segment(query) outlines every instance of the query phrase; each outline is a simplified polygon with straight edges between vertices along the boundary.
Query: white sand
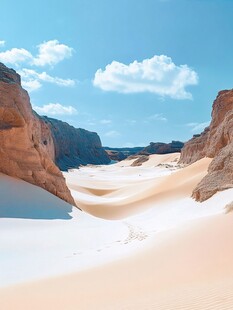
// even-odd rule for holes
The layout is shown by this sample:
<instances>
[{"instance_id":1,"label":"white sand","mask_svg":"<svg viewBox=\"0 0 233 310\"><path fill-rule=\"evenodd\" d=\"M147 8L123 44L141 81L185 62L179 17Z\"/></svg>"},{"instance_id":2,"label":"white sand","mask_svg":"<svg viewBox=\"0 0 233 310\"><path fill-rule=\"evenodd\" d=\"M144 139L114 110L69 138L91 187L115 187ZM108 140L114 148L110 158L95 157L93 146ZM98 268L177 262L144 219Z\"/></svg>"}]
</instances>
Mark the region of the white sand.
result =
<instances>
[{"instance_id":1,"label":"white sand","mask_svg":"<svg viewBox=\"0 0 233 310\"><path fill-rule=\"evenodd\" d=\"M67 309L192 309L233 309L233 302L230 293L233 288L233 273L232 269L233 247L232 236L233 232L232 213L224 214L224 206L232 201L233 193L232 189L217 194L206 202L200 204L190 198L191 191L206 173L210 159L204 159L188 167L176 170L164 166L154 167L159 164L169 162L172 166L178 154L169 157L153 155L142 167L129 167L126 162L110 166L94 167L86 167L66 174L67 181L79 206L95 216L119 220L106 220L81 212L41 189L18 180L0 174L0 286L0 298L3 309ZM68 276L33 283L29 282L62 274L73 273Z\"/></svg>"}]
</instances>

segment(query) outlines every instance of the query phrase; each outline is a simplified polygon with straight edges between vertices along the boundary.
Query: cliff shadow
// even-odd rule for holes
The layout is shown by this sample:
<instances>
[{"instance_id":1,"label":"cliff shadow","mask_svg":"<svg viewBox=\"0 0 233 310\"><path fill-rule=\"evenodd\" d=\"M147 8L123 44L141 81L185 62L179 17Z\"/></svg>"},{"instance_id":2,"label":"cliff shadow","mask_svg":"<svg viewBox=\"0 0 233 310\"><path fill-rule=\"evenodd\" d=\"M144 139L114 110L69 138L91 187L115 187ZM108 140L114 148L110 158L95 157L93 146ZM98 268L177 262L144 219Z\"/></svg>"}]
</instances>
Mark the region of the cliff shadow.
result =
<instances>
[{"instance_id":1,"label":"cliff shadow","mask_svg":"<svg viewBox=\"0 0 233 310\"><path fill-rule=\"evenodd\" d=\"M72 206L59 198L42 189L38 187L17 179L4 175L0 174L0 218L10 218L33 219L53 220L57 219L68 220L72 218L70 214L72 210Z\"/></svg>"}]
</instances>

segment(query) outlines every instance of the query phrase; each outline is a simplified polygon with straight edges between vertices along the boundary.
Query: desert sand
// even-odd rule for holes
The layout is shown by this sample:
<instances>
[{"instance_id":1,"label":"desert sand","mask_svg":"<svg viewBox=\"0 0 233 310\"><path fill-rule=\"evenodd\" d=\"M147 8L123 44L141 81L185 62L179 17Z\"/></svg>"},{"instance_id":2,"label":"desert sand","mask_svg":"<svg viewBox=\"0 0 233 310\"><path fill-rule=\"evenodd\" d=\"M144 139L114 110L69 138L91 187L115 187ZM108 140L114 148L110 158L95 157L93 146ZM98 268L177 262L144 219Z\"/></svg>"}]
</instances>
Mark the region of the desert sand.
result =
<instances>
[{"instance_id":1,"label":"desert sand","mask_svg":"<svg viewBox=\"0 0 233 310\"><path fill-rule=\"evenodd\" d=\"M187 167L178 167L177 162L178 154L172 155L151 155L149 160L139 167L130 167L131 161L126 161L110 166L90 166L64 173L69 187L76 202L86 212L81 212L41 189L16 179L0 175L0 193L2 198L0 205L0 247L1 251L0 270L0 297L2 309L54 309L59 310L88 309L167 309L203 309L233 309L233 254L232 231L233 212L226 213L225 206L231 203L233 198L233 189L218 193L203 203L197 202L190 198L192 190L207 172L210 159L205 158ZM14 195L9 193L9 187L14 189Z\"/></svg>"}]
</instances>

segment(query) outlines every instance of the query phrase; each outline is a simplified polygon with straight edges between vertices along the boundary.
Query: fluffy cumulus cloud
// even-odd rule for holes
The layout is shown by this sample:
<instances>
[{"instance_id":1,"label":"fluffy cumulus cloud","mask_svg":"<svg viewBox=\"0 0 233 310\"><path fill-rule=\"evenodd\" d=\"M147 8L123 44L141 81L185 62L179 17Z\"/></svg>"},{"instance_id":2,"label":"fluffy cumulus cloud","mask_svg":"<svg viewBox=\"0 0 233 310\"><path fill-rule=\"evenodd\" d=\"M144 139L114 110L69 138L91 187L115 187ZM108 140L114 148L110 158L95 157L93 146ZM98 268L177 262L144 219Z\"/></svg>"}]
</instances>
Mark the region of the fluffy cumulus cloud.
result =
<instances>
[{"instance_id":1,"label":"fluffy cumulus cloud","mask_svg":"<svg viewBox=\"0 0 233 310\"><path fill-rule=\"evenodd\" d=\"M38 80L32 79L26 79L22 78L21 83L23 88L27 90L28 92L32 92L41 88L42 86L42 85Z\"/></svg>"},{"instance_id":2,"label":"fluffy cumulus cloud","mask_svg":"<svg viewBox=\"0 0 233 310\"><path fill-rule=\"evenodd\" d=\"M37 46L39 51L38 55L34 58L33 59L33 64L37 66L54 65L67 58L71 57L74 49L64 44L60 44L58 40L51 40L46 42L45 42Z\"/></svg>"},{"instance_id":3,"label":"fluffy cumulus cloud","mask_svg":"<svg viewBox=\"0 0 233 310\"><path fill-rule=\"evenodd\" d=\"M13 48L11 49L0 53L0 62L2 62L5 64L17 65L17 66L21 63L30 62L33 58L32 54L30 52L23 48Z\"/></svg>"},{"instance_id":4,"label":"fluffy cumulus cloud","mask_svg":"<svg viewBox=\"0 0 233 310\"><path fill-rule=\"evenodd\" d=\"M135 61L128 65L115 61L110 64L108 64L104 70L98 68L93 81L94 85L105 91L116 91L120 93L133 93L148 92L156 94L160 96L168 96L175 99L192 99L192 94L186 90L186 86L195 85L198 83L198 77L197 73L186 65L181 65L179 66L174 63L170 57L163 55L158 56L156 55L150 59L146 59L141 62Z\"/></svg>"},{"instance_id":5,"label":"fluffy cumulus cloud","mask_svg":"<svg viewBox=\"0 0 233 310\"><path fill-rule=\"evenodd\" d=\"M50 103L41 107L33 105L33 108L38 114L45 115L53 116L58 115L70 115L77 114L77 110L74 107L70 106L65 106L59 103Z\"/></svg>"},{"instance_id":6,"label":"fluffy cumulus cloud","mask_svg":"<svg viewBox=\"0 0 233 310\"><path fill-rule=\"evenodd\" d=\"M190 127L192 132L194 133L198 133L202 132L205 128L209 126L210 122L209 120L208 122L196 123L198 122L188 123L187 122L186 126Z\"/></svg>"},{"instance_id":7,"label":"fluffy cumulus cloud","mask_svg":"<svg viewBox=\"0 0 233 310\"><path fill-rule=\"evenodd\" d=\"M42 66L49 65L53 66L62 61L66 58L68 58L72 56L74 49L64 44L60 44L58 40L51 40L42 43L37 46L38 52L36 56L33 56L31 52L26 49L22 48L13 48L0 53L0 61L6 64L17 65L22 63L26 63L29 65L33 65L41 67ZM4 46L6 41L0 41L0 46Z\"/></svg>"},{"instance_id":8,"label":"fluffy cumulus cloud","mask_svg":"<svg viewBox=\"0 0 233 310\"><path fill-rule=\"evenodd\" d=\"M64 79L56 77L51 76L45 72L39 73L37 71L30 69L23 68L23 69L19 71L20 76L21 74L22 80L22 86L28 90L30 92L38 89L42 86L42 82L46 82L58 85L60 86L71 87L75 85L75 81L70 79Z\"/></svg>"},{"instance_id":9,"label":"fluffy cumulus cloud","mask_svg":"<svg viewBox=\"0 0 233 310\"><path fill-rule=\"evenodd\" d=\"M22 86L30 92L40 89L42 86L42 82L45 82L67 87L75 85L75 81L70 79L64 79L52 76L45 72L46 71L40 73L29 67L42 67L47 65L52 67L63 60L72 56L74 49L64 44L60 44L58 40L50 40L42 43L37 46L38 51L37 55L33 56L31 52L26 49L22 48L14 48L1 52L0 53L0 61L8 65L16 66L17 70L22 78ZM0 47L5 45L5 41L0 41Z\"/></svg>"}]
</instances>

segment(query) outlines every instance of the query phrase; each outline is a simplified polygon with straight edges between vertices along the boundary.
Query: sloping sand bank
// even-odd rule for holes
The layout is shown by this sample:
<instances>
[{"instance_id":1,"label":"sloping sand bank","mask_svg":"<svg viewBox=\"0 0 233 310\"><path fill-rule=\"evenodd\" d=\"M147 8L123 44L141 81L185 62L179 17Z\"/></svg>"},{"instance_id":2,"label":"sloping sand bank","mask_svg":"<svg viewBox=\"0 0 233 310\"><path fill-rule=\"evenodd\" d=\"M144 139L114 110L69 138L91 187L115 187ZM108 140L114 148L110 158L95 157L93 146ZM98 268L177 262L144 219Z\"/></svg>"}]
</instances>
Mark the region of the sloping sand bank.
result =
<instances>
[{"instance_id":1,"label":"sloping sand bank","mask_svg":"<svg viewBox=\"0 0 233 310\"><path fill-rule=\"evenodd\" d=\"M149 161L145 162L141 167L128 167L127 164L132 162L127 160L116 165L91 168L82 168L78 170L73 170L72 173L65 173L67 184L78 206L83 210L91 214L102 218L111 219L120 219L137 213L142 212L151 207L155 207L166 201L170 201L177 198L190 197L193 189L207 173L207 169L211 159L205 158L193 164L178 171L174 170L178 154L171 154L167 155L151 155Z\"/></svg>"},{"instance_id":2,"label":"sloping sand bank","mask_svg":"<svg viewBox=\"0 0 233 310\"><path fill-rule=\"evenodd\" d=\"M110 309L141 309L157 309L162 310L181 309L220 310L233 309L233 270L232 266L233 254L232 232L233 214L228 214L200 220L184 226L180 229L172 230L160 234L155 238L153 247L148 248L141 254L101 267L77 274L12 288L0 291L1 308L8 310L41 309L71 310L80 309Z\"/></svg>"}]
</instances>

